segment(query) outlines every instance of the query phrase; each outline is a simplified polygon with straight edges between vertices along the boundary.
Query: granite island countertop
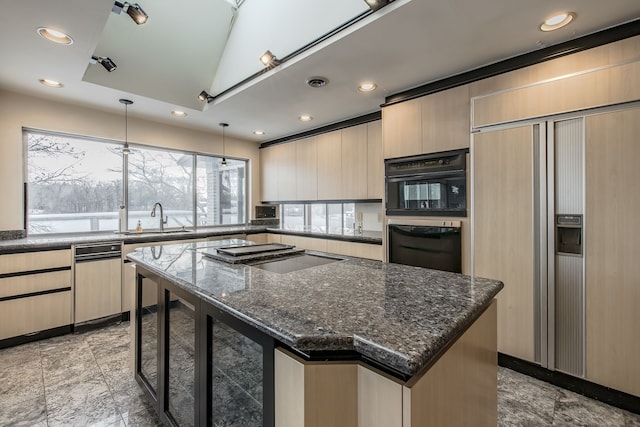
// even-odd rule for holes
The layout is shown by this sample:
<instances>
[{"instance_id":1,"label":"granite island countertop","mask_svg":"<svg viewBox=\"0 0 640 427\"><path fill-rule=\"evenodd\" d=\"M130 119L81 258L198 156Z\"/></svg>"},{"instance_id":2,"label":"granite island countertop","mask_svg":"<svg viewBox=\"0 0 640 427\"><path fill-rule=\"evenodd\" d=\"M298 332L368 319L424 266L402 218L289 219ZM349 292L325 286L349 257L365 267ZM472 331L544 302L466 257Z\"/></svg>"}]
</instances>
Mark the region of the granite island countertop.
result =
<instances>
[{"instance_id":1,"label":"granite island countertop","mask_svg":"<svg viewBox=\"0 0 640 427\"><path fill-rule=\"evenodd\" d=\"M483 311L504 285L498 281L421 268L341 256L336 262L282 274L242 264L230 264L208 258L202 252L218 245L228 245L229 241L166 245L159 259L146 247L127 255L131 261L239 319L303 354L330 352L357 352L363 358L406 376L412 376L426 366L470 325Z\"/></svg>"}]
</instances>

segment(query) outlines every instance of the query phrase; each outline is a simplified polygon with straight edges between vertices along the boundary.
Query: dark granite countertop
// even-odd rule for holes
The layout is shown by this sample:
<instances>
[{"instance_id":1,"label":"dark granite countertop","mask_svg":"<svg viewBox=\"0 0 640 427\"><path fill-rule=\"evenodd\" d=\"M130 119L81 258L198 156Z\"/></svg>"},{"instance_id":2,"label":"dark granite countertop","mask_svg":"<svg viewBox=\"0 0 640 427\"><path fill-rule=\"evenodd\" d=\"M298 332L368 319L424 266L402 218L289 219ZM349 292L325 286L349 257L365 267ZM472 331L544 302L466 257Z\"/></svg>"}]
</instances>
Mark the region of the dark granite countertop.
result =
<instances>
[{"instance_id":1,"label":"dark granite countertop","mask_svg":"<svg viewBox=\"0 0 640 427\"><path fill-rule=\"evenodd\" d=\"M231 242L219 241L164 246L161 258L155 259L149 248L142 248L127 256L130 260L238 318L302 353L334 351L355 351L365 358L407 376L417 373L477 318L503 286L500 281L465 276L458 274L363 259L345 257L340 261L283 274L241 264L228 264L205 257L200 251Z\"/></svg>"},{"instance_id":2,"label":"dark granite countertop","mask_svg":"<svg viewBox=\"0 0 640 427\"><path fill-rule=\"evenodd\" d=\"M360 235L331 235L302 230L290 230L268 225L252 225L244 226L227 226L207 228L200 228L196 230L173 230L163 233L152 231L146 231L142 233L133 233L123 234L111 232L82 233L63 235L43 235L23 238L0 240L0 254L60 249L68 249L75 244L102 242L116 242L121 241L127 244L180 240L197 239L235 234L277 233L357 242L382 244L382 233L365 231Z\"/></svg>"},{"instance_id":3,"label":"dark granite countertop","mask_svg":"<svg viewBox=\"0 0 640 427\"><path fill-rule=\"evenodd\" d=\"M121 241L126 244L130 244L179 240L198 239L236 234L250 234L267 232L265 226L224 226L212 228L204 228L196 230L170 230L164 233L152 231L147 231L140 233L123 234L112 232L83 233L64 235L37 236L11 240L0 240L0 254L43 250L68 249L75 244L102 242L117 242Z\"/></svg>"},{"instance_id":4,"label":"dark granite countertop","mask_svg":"<svg viewBox=\"0 0 640 427\"><path fill-rule=\"evenodd\" d=\"M360 233L354 230L350 231L346 231L342 234L332 234L316 232L309 227L305 227L295 226L291 227L271 226L267 229L269 233L296 235L306 237L312 237L353 242L376 244L382 245L382 232L378 231L364 230Z\"/></svg>"}]
</instances>

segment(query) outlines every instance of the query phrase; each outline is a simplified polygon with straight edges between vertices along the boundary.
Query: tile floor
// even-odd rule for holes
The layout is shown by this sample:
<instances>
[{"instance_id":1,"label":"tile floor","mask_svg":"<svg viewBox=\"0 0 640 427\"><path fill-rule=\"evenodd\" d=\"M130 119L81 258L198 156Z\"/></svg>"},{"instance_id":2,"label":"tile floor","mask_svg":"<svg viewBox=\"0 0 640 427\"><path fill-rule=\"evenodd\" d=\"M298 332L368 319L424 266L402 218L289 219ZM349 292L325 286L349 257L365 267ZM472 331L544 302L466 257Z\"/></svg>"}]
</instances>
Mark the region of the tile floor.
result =
<instances>
[{"instance_id":1,"label":"tile floor","mask_svg":"<svg viewBox=\"0 0 640 427\"><path fill-rule=\"evenodd\" d=\"M155 426L161 424L153 409L146 403L138 386L128 371L129 355L129 323L123 323L95 331L58 337L7 349L0 350L0 426ZM500 367L498 382L499 426L603 426L640 427L640 416L598 402Z\"/></svg>"}]
</instances>

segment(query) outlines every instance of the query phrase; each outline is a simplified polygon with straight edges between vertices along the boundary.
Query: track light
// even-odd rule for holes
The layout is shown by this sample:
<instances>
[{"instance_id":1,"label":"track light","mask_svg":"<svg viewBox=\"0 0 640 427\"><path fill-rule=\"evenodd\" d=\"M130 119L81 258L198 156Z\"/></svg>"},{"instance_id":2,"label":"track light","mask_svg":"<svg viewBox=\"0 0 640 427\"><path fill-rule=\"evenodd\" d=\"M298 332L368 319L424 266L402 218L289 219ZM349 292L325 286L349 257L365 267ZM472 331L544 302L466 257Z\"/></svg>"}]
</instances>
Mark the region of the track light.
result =
<instances>
[{"instance_id":1,"label":"track light","mask_svg":"<svg viewBox=\"0 0 640 427\"><path fill-rule=\"evenodd\" d=\"M122 3L117 1L116 0L111 10L119 15L123 9L138 25L145 24L148 20L148 15L144 11L138 3L131 4L127 2Z\"/></svg>"},{"instance_id":2,"label":"track light","mask_svg":"<svg viewBox=\"0 0 640 427\"><path fill-rule=\"evenodd\" d=\"M208 103L212 102L214 98L210 95L204 90L198 95L198 99L201 101L207 101Z\"/></svg>"},{"instance_id":3,"label":"track light","mask_svg":"<svg viewBox=\"0 0 640 427\"><path fill-rule=\"evenodd\" d=\"M261 63L267 67L272 67L276 66L280 64L280 62L273 53L272 53L268 50L263 54L261 55L259 59Z\"/></svg>"},{"instance_id":4,"label":"track light","mask_svg":"<svg viewBox=\"0 0 640 427\"><path fill-rule=\"evenodd\" d=\"M117 69L117 65L108 57L99 57L95 55L91 57L92 63L100 63L108 72L112 72Z\"/></svg>"},{"instance_id":5,"label":"track light","mask_svg":"<svg viewBox=\"0 0 640 427\"><path fill-rule=\"evenodd\" d=\"M377 10L391 2L393 0L364 0L365 2L370 8L373 11Z\"/></svg>"}]
</instances>

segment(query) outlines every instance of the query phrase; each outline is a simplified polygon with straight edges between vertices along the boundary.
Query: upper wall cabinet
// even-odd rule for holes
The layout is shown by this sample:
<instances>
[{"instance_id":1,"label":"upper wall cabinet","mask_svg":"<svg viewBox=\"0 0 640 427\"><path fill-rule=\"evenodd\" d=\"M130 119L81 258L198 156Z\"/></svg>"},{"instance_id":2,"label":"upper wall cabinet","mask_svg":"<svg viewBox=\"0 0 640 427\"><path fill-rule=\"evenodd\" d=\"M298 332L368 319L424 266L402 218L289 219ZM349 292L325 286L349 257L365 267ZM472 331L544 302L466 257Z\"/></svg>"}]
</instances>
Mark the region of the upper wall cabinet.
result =
<instances>
[{"instance_id":1,"label":"upper wall cabinet","mask_svg":"<svg viewBox=\"0 0 640 427\"><path fill-rule=\"evenodd\" d=\"M383 122L382 128L383 134L383 155L385 159L399 157L414 155L422 153L422 116L421 99L407 101L384 108L382 112Z\"/></svg>"},{"instance_id":2,"label":"upper wall cabinet","mask_svg":"<svg viewBox=\"0 0 640 427\"><path fill-rule=\"evenodd\" d=\"M383 154L385 159L390 158L445 151L469 147L470 129L470 111L469 84L387 107L383 109Z\"/></svg>"},{"instance_id":3,"label":"upper wall cabinet","mask_svg":"<svg viewBox=\"0 0 640 427\"><path fill-rule=\"evenodd\" d=\"M296 200L296 144L280 144L261 151L262 201L283 201Z\"/></svg>"},{"instance_id":4,"label":"upper wall cabinet","mask_svg":"<svg viewBox=\"0 0 640 427\"><path fill-rule=\"evenodd\" d=\"M262 200L274 202L293 201L382 199L384 185L381 120L343 129L266 148L261 150L261 166Z\"/></svg>"},{"instance_id":5,"label":"upper wall cabinet","mask_svg":"<svg viewBox=\"0 0 640 427\"><path fill-rule=\"evenodd\" d=\"M342 189L344 199L367 199L367 183L368 177L367 173L368 163L368 148L367 123L342 130L342 176L343 182Z\"/></svg>"},{"instance_id":6,"label":"upper wall cabinet","mask_svg":"<svg viewBox=\"0 0 640 427\"><path fill-rule=\"evenodd\" d=\"M421 98L422 104L422 152L427 153L445 151L469 147L470 131L470 110L469 85L465 85L437 93Z\"/></svg>"},{"instance_id":7,"label":"upper wall cabinet","mask_svg":"<svg viewBox=\"0 0 640 427\"><path fill-rule=\"evenodd\" d=\"M318 196L317 142L317 137L312 137L299 140L290 145L296 145L296 200L316 200Z\"/></svg>"},{"instance_id":8,"label":"upper wall cabinet","mask_svg":"<svg viewBox=\"0 0 640 427\"><path fill-rule=\"evenodd\" d=\"M341 131L322 134L317 136L318 168L318 200L338 200L343 198L342 161L342 144Z\"/></svg>"},{"instance_id":9,"label":"upper wall cabinet","mask_svg":"<svg viewBox=\"0 0 640 427\"><path fill-rule=\"evenodd\" d=\"M367 199L382 199L384 192L384 164L382 150L382 121L376 121L367 124L367 137L368 141L367 150Z\"/></svg>"}]
</instances>

